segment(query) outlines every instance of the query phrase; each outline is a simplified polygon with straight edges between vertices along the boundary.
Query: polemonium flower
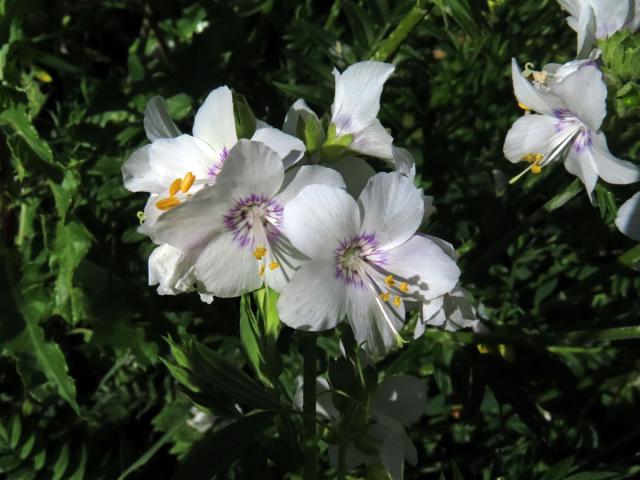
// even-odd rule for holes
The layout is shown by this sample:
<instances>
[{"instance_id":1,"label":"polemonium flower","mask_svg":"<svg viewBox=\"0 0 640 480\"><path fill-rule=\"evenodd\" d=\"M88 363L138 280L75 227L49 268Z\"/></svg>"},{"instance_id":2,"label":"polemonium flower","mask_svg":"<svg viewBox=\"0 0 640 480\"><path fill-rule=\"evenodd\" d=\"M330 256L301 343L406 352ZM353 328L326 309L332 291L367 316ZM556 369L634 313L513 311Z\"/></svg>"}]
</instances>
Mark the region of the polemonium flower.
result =
<instances>
[{"instance_id":1,"label":"polemonium flower","mask_svg":"<svg viewBox=\"0 0 640 480\"><path fill-rule=\"evenodd\" d=\"M285 173L282 158L263 143L241 139L232 149L214 184L198 192L187 202L182 203L161 216L152 232L153 238L157 243L167 243L185 252L198 251L194 264L195 277L210 292L220 297L234 297L261 287L263 283L278 291L282 289L304 257L292 247L282 230L285 205L304 187L311 184L326 184L341 188L344 184L339 174L333 170L319 166L303 166Z\"/></svg>"},{"instance_id":2,"label":"polemonium flower","mask_svg":"<svg viewBox=\"0 0 640 480\"><path fill-rule=\"evenodd\" d=\"M347 316L358 342L373 356L379 357L399 341L399 331L405 319L405 301L431 300L451 290L458 280L459 271L454 261L435 243L425 236L416 233L423 219L424 205L421 191L405 176L395 172L377 174L371 178L356 202L351 196L341 189L324 185L313 185L305 188L286 206L284 214L284 231L294 246L311 260L300 267L279 298L278 307L282 321L295 329L318 331L330 329Z\"/></svg>"},{"instance_id":3,"label":"polemonium flower","mask_svg":"<svg viewBox=\"0 0 640 480\"><path fill-rule=\"evenodd\" d=\"M466 328L474 328L478 325L479 321L476 316L475 310L467 298L464 291L460 286L456 286L452 291L448 293L430 301L423 302L422 307L421 316L417 321L414 333L414 338L417 338L424 333L426 326L432 326L448 331L455 331Z\"/></svg>"},{"instance_id":4,"label":"polemonium flower","mask_svg":"<svg viewBox=\"0 0 640 480\"><path fill-rule=\"evenodd\" d=\"M626 29L637 31L640 20L640 2L636 0L558 0L560 6L570 14L567 20L570 27L578 33L577 42L578 58L586 55L597 39L602 39L610 37L619 30Z\"/></svg>"},{"instance_id":5,"label":"polemonium flower","mask_svg":"<svg viewBox=\"0 0 640 480\"><path fill-rule=\"evenodd\" d=\"M145 114L145 127L151 144L134 152L123 166L124 187L133 192L147 192L151 194L145 210L145 224L141 230L146 234L161 214L177 206L205 186L215 183L217 176L228 157L230 149L238 142L235 120L232 93L228 87L222 86L212 91L195 115L193 130L193 135L181 134L170 119L158 100L152 99ZM279 154L286 167L291 166L303 156L305 148L301 141L261 122L253 137L257 140L269 146Z\"/></svg>"},{"instance_id":6,"label":"polemonium flower","mask_svg":"<svg viewBox=\"0 0 640 480\"><path fill-rule=\"evenodd\" d=\"M514 91L520 105L524 108L538 113L528 114L517 120L508 133L504 145L504 153L507 159L515 163L524 161L530 164L524 172L539 173L542 168L554 162L563 160L566 170L580 178L593 202L593 191L598 177L611 184L627 184L640 180L639 166L615 157L609 151L605 137L600 128L606 115L606 104L607 90L600 71L593 63L586 63L557 82L543 87L537 83L531 83L521 72L515 60L512 60L512 74Z\"/></svg>"},{"instance_id":7,"label":"polemonium flower","mask_svg":"<svg viewBox=\"0 0 640 480\"><path fill-rule=\"evenodd\" d=\"M622 233L635 240L640 241L640 191L634 195L621 206L616 217L615 224Z\"/></svg>"},{"instance_id":8,"label":"polemonium flower","mask_svg":"<svg viewBox=\"0 0 640 480\"><path fill-rule=\"evenodd\" d=\"M405 428L416 422L425 412L427 391L425 382L415 377L407 375L386 377L373 394L371 401L371 414L373 421L366 433L374 439L377 453L366 453L360 450L352 443L346 444L345 459L345 467L348 472L360 465L382 464L393 480L403 480L405 460L414 466L417 461L417 452L406 432ZM340 421L340 414L333 404L329 384L326 379L318 378L316 386L317 398L317 413L319 417L324 418L336 424ZM339 451L338 446L333 445L329 446L329 458L333 467L337 469ZM301 389L297 396L300 404Z\"/></svg>"}]
</instances>

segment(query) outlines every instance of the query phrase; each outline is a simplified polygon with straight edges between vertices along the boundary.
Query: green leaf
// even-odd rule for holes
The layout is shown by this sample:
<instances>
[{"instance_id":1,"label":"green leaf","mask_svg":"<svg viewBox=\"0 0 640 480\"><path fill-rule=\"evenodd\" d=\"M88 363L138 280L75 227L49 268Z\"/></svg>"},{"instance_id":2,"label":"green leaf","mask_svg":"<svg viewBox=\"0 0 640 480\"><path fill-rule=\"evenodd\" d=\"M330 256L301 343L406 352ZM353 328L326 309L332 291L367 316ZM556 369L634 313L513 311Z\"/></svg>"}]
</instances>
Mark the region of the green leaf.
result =
<instances>
[{"instance_id":1,"label":"green leaf","mask_svg":"<svg viewBox=\"0 0 640 480\"><path fill-rule=\"evenodd\" d=\"M427 15L427 10L421 5L424 3L418 0L408 13L407 13L385 40L382 41L370 59L380 61L387 61L391 56L408 37L413 30Z\"/></svg>"},{"instance_id":2,"label":"green leaf","mask_svg":"<svg viewBox=\"0 0 640 480\"><path fill-rule=\"evenodd\" d=\"M573 466L575 458L574 456L570 456L565 458L552 466L550 468L544 475L541 480L560 480L564 479Z\"/></svg>"},{"instance_id":3,"label":"green leaf","mask_svg":"<svg viewBox=\"0 0 640 480\"><path fill-rule=\"evenodd\" d=\"M69 461L70 453L68 444L64 444L61 449L53 468L53 480L61 480L66 471Z\"/></svg>"},{"instance_id":4,"label":"green leaf","mask_svg":"<svg viewBox=\"0 0 640 480\"><path fill-rule=\"evenodd\" d=\"M215 475L225 470L252 441L255 436L271 424L275 416L274 412L263 412L246 416L230 425L207 436L193 446L190 452L174 474L171 480L209 480Z\"/></svg>"},{"instance_id":5,"label":"green leaf","mask_svg":"<svg viewBox=\"0 0 640 480\"><path fill-rule=\"evenodd\" d=\"M271 382L268 377L265 371L265 360L262 352L261 339L261 330L256 317L251 308L250 297L246 294L241 297L240 310L240 323L239 325L241 342L247 355L250 364L258 377L262 382L272 386Z\"/></svg>"},{"instance_id":6,"label":"green leaf","mask_svg":"<svg viewBox=\"0 0 640 480\"><path fill-rule=\"evenodd\" d=\"M41 138L28 117L24 110L17 108L8 108L0 113L0 125L4 125L10 128L13 132L21 137L39 158L49 164L57 166L53 159L53 153L48 143Z\"/></svg>"},{"instance_id":7,"label":"green leaf","mask_svg":"<svg viewBox=\"0 0 640 480\"><path fill-rule=\"evenodd\" d=\"M21 437L22 427L21 421L19 416L15 414L12 418L9 425L9 447L13 450L15 450Z\"/></svg>"},{"instance_id":8,"label":"green leaf","mask_svg":"<svg viewBox=\"0 0 640 480\"><path fill-rule=\"evenodd\" d=\"M614 472L598 472L592 471L590 472L582 472L568 476L563 478L563 480L607 480L616 478L620 478L618 473Z\"/></svg>"}]
</instances>

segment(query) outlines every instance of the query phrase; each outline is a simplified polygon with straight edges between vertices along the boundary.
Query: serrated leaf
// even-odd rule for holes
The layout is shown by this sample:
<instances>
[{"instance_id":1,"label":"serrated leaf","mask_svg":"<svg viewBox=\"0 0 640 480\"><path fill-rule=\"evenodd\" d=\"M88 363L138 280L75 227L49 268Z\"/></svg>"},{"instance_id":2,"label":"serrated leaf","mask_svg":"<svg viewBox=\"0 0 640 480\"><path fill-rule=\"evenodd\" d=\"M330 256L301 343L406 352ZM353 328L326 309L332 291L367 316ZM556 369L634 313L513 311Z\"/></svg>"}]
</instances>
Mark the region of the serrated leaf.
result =
<instances>
[{"instance_id":1,"label":"serrated leaf","mask_svg":"<svg viewBox=\"0 0 640 480\"><path fill-rule=\"evenodd\" d=\"M255 436L271 424L275 416L274 412L263 412L244 417L230 425L207 436L193 446L190 452L174 474L171 480L209 480L215 475L223 471L252 441Z\"/></svg>"}]
</instances>

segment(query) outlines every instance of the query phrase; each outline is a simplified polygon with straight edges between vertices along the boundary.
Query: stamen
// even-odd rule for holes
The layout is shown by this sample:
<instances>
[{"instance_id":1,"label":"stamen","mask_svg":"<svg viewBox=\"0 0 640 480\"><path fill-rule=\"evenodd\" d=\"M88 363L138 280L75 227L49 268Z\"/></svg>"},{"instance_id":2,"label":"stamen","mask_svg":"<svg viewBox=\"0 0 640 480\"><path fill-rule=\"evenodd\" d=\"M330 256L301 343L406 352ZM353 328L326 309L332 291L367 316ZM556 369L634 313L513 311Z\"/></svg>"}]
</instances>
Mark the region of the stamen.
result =
<instances>
[{"instance_id":1,"label":"stamen","mask_svg":"<svg viewBox=\"0 0 640 480\"><path fill-rule=\"evenodd\" d=\"M276 261L272 261L269 265L270 270L274 270L280 267L280 264Z\"/></svg>"},{"instance_id":2,"label":"stamen","mask_svg":"<svg viewBox=\"0 0 640 480\"><path fill-rule=\"evenodd\" d=\"M409 292L409 288L408 283L404 282L402 282L399 287L399 290L404 293L408 293Z\"/></svg>"},{"instance_id":3,"label":"stamen","mask_svg":"<svg viewBox=\"0 0 640 480\"><path fill-rule=\"evenodd\" d=\"M144 224L146 221L146 217L143 211L138 211L136 214L137 217L140 223L140 225Z\"/></svg>"},{"instance_id":4,"label":"stamen","mask_svg":"<svg viewBox=\"0 0 640 480\"><path fill-rule=\"evenodd\" d=\"M389 292L385 292L380 294L380 298L385 302L389 301L390 295L390 293Z\"/></svg>"},{"instance_id":5,"label":"stamen","mask_svg":"<svg viewBox=\"0 0 640 480\"><path fill-rule=\"evenodd\" d=\"M191 172L187 172L183 179L182 180L182 184L180 189L182 193L186 193L191 187L193 184L195 180L195 176Z\"/></svg>"},{"instance_id":6,"label":"stamen","mask_svg":"<svg viewBox=\"0 0 640 480\"><path fill-rule=\"evenodd\" d=\"M396 284L392 275L388 275L385 279L385 284L390 287L392 287Z\"/></svg>"},{"instance_id":7,"label":"stamen","mask_svg":"<svg viewBox=\"0 0 640 480\"><path fill-rule=\"evenodd\" d=\"M170 197L174 197L181 188L182 182L182 180L178 178L174 180L170 186L169 191L169 195Z\"/></svg>"},{"instance_id":8,"label":"stamen","mask_svg":"<svg viewBox=\"0 0 640 480\"><path fill-rule=\"evenodd\" d=\"M521 102L518 102L517 106L526 112L531 111L531 109L527 106Z\"/></svg>"},{"instance_id":9,"label":"stamen","mask_svg":"<svg viewBox=\"0 0 640 480\"><path fill-rule=\"evenodd\" d=\"M262 258L266 255L267 251L266 247L262 246L260 246L256 248L253 253L254 257L258 260L262 260Z\"/></svg>"},{"instance_id":10,"label":"stamen","mask_svg":"<svg viewBox=\"0 0 640 480\"><path fill-rule=\"evenodd\" d=\"M393 303L395 307L399 308L401 305L401 300L400 296L396 296L394 299Z\"/></svg>"},{"instance_id":11,"label":"stamen","mask_svg":"<svg viewBox=\"0 0 640 480\"><path fill-rule=\"evenodd\" d=\"M536 163L531 166L531 171L533 174L537 174L541 173L542 167Z\"/></svg>"},{"instance_id":12,"label":"stamen","mask_svg":"<svg viewBox=\"0 0 640 480\"><path fill-rule=\"evenodd\" d=\"M165 211L175 207L180 204L180 200L178 198L174 197L170 197L159 200L156 204L155 204L157 208L163 211Z\"/></svg>"}]
</instances>

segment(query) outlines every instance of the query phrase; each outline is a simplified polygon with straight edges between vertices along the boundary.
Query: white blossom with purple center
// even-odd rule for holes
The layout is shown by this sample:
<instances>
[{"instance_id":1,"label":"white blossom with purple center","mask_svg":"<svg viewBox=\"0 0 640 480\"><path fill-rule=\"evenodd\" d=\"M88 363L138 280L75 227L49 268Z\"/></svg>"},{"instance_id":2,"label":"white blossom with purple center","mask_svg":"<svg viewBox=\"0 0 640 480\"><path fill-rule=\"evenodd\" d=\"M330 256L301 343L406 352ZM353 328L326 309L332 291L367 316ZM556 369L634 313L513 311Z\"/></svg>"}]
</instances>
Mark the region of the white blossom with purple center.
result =
<instances>
[{"instance_id":1,"label":"white blossom with purple center","mask_svg":"<svg viewBox=\"0 0 640 480\"><path fill-rule=\"evenodd\" d=\"M217 177L216 183L198 192L187 202L182 203L160 217L152 233L154 241L169 244L185 252L198 252L194 261L195 278L210 292L219 297L233 297L258 289L264 284L279 291L284 287L305 257L292 246L283 231L284 213L287 204L304 186L316 184L330 185L338 189L345 187L338 172L321 166L304 166L290 170L285 174L282 160L278 154L262 143L248 140L240 140L229 152L228 158Z\"/></svg>"},{"instance_id":2,"label":"white blossom with purple center","mask_svg":"<svg viewBox=\"0 0 640 480\"><path fill-rule=\"evenodd\" d=\"M508 133L504 145L504 154L512 163L527 162L528 166L514 181L526 172L539 173L545 167L557 161L563 161L567 170L580 178L593 202L593 192L598 177L611 184L628 184L640 180L640 169L632 163L617 158L610 153L605 137L600 128L606 115L606 104L607 90L601 72L593 62L573 64L570 73L562 76L561 80L544 85L537 81L532 82L522 74L515 60L512 61L512 73L514 92L521 107L527 110L525 115L516 121Z\"/></svg>"},{"instance_id":3,"label":"white blossom with purple center","mask_svg":"<svg viewBox=\"0 0 640 480\"><path fill-rule=\"evenodd\" d=\"M405 176L395 172L377 174L370 178L357 202L343 190L325 185L315 185L304 188L284 209L284 231L294 247L309 258L294 275L293 279L283 290L278 303L278 308L283 322L296 329L318 331L330 329L347 317L358 341L373 356L380 357L400 341L399 332L405 320L405 301L418 302L431 299L450 291L458 281L459 271L454 261L434 242L425 236L416 233L423 219L424 204L421 191Z\"/></svg>"},{"instance_id":4,"label":"white blossom with purple center","mask_svg":"<svg viewBox=\"0 0 640 480\"><path fill-rule=\"evenodd\" d=\"M145 224L140 230L147 234L161 214L177 206L205 186L214 184L229 155L229 151L238 141L235 122L232 91L227 87L223 86L212 91L195 115L192 135L181 134L169 116L165 102L159 97L151 98L145 113L145 128L152 143L134 152L123 166L123 176L125 187L134 192L147 192L151 194L145 208ZM257 140L272 147L286 163L287 168L304 156L305 147L301 141L261 122L253 137Z\"/></svg>"}]
</instances>

